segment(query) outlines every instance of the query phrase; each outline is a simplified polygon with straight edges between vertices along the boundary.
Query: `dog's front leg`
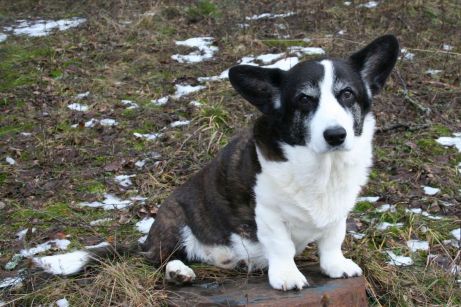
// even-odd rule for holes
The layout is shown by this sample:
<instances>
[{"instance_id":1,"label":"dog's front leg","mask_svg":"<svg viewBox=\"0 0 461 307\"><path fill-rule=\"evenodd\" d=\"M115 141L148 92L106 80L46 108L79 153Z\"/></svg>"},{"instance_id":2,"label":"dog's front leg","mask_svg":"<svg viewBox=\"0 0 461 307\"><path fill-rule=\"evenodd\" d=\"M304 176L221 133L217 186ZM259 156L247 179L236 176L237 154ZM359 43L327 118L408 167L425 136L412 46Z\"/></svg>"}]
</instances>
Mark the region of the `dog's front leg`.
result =
<instances>
[{"instance_id":1,"label":"dog's front leg","mask_svg":"<svg viewBox=\"0 0 461 307\"><path fill-rule=\"evenodd\" d=\"M330 226L322 235L322 236L318 241L318 245L320 260L320 265L322 272L332 278L338 278L358 276L362 275L362 271L360 267L350 259L345 258L342 253L341 246L345 236L346 228L346 219L343 220Z\"/></svg>"},{"instance_id":2,"label":"dog's front leg","mask_svg":"<svg viewBox=\"0 0 461 307\"><path fill-rule=\"evenodd\" d=\"M301 289L305 286L308 286L308 282L302 273L298 269L294 261L295 251L295 247L288 229L286 225L274 211L272 208L266 208L261 206L257 206L256 211L257 232L258 240L263 246L269 266L268 275L269 273L269 282L274 289L282 290Z\"/></svg>"}]
</instances>

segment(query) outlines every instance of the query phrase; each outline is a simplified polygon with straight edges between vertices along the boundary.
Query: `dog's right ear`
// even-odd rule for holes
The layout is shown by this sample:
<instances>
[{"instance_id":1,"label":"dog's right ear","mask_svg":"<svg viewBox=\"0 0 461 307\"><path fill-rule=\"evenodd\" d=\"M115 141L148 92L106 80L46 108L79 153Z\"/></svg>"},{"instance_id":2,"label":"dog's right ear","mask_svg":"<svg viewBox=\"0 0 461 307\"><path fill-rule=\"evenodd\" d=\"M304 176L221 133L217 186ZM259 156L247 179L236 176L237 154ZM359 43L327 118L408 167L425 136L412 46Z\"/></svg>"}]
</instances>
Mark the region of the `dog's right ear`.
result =
<instances>
[{"instance_id":1,"label":"dog's right ear","mask_svg":"<svg viewBox=\"0 0 461 307\"><path fill-rule=\"evenodd\" d=\"M232 67L229 71L229 79L231 83L240 95L260 110L263 114L270 114L275 110L281 107L280 89L285 73L284 71L277 68L264 68L248 65L240 65Z\"/></svg>"}]
</instances>

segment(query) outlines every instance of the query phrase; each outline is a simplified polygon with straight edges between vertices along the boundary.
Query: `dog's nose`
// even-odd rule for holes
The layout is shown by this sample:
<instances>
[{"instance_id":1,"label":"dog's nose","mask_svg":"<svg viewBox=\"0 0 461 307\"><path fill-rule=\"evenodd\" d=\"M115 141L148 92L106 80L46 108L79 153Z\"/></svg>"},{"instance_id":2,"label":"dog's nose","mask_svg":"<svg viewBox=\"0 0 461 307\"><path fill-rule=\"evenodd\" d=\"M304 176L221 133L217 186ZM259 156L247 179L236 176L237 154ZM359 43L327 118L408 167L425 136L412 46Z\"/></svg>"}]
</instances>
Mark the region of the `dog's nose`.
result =
<instances>
[{"instance_id":1,"label":"dog's nose","mask_svg":"<svg viewBox=\"0 0 461 307\"><path fill-rule=\"evenodd\" d=\"M330 128L324 131L323 135L327 143L332 146L337 146L342 144L346 138L347 133L345 129L342 127L337 126L337 127Z\"/></svg>"}]
</instances>

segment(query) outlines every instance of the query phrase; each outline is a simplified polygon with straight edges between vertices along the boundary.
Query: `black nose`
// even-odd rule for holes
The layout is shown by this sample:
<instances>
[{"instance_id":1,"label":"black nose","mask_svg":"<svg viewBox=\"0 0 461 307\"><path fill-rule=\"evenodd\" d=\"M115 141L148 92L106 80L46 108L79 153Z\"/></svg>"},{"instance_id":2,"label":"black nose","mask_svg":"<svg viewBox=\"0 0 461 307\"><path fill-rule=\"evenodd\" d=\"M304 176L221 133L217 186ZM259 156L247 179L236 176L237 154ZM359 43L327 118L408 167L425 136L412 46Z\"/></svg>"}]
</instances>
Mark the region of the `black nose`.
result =
<instances>
[{"instance_id":1,"label":"black nose","mask_svg":"<svg viewBox=\"0 0 461 307\"><path fill-rule=\"evenodd\" d=\"M326 129L323 134L325 139L328 144L332 146L336 146L341 145L344 141L346 137L347 133L345 129L342 127L333 127L333 128Z\"/></svg>"}]
</instances>

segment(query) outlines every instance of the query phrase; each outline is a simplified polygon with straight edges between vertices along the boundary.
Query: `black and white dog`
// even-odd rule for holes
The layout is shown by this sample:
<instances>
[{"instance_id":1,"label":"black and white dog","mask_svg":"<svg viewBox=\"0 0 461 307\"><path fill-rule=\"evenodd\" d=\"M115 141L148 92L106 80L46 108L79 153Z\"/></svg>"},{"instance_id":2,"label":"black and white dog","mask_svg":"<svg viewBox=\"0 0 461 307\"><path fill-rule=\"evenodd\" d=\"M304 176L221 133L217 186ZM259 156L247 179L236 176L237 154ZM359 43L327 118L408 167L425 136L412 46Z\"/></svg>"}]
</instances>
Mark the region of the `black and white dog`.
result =
<instances>
[{"instance_id":1,"label":"black and white dog","mask_svg":"<svg viewBox=\"0 0 461 307\"><path fill-rule=\"evenodd\" d=\"M362 274L360 267L351 260L344 257L341 248L345 235L347 214L353 207L362 186L366 183L372 160L372 139L376 123L371 112L372 99L382 88L396 62L399 51L398 40L389 34L379 38L347 59L329 59L301 62L288 71L243 65L230 68L229 80L237 92L262 112L252 129L235 137L211 162L171 194L162 205L142 249L145 256L156 265L169 260L166 266L166 278L173 281L192 281L195 277L194 272L178 259L203 262L225 268L233 268L243 263L251 270L268 267L269 282L273 288L282 290L301 289L309 284L294 262L294 257L302 252L308 243L317 242L321 271L333 278L357 276Z\"/></svg>"}]
</instances>

